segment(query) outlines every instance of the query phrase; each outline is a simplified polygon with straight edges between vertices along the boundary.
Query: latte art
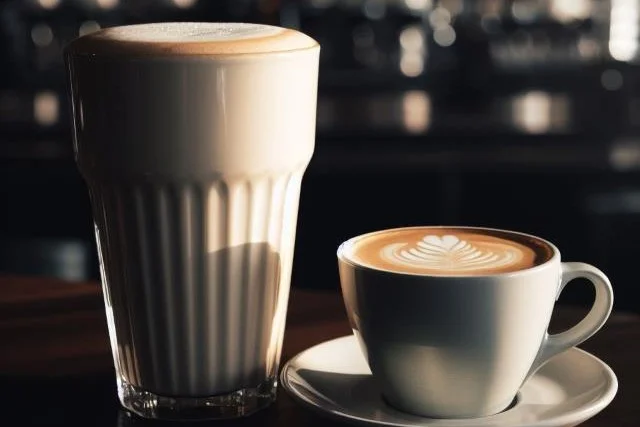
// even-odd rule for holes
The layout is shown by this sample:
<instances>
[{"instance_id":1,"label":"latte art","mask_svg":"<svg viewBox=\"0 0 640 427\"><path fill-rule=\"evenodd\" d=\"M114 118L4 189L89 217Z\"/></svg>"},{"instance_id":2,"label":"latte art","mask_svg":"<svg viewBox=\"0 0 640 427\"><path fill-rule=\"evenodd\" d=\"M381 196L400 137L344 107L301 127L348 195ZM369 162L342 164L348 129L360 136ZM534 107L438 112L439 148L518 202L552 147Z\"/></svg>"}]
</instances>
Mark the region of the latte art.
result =
<instances>
[{"instance_id":1,"label":"latte art","mask_svg":"<svg viewBox=\"0 0 640 427\"><path fill-rule=\"evenodd\" d=\"M395 243L385 246L381 252L381 258L392 264L416 268L426 268L431 270L460 271L476 271L484 269L496 269L518 263L523 257L523 252L514 247L501 244L484 243L482 248L474 245L454 235L426 235L423 239L417 242L412 246L407 243Z\"/></svg>"},{"instance_id":2,"label":"latte art","mask_svg":"<svg viewBox=\"0 0 640 427\"><path fill-rule=\"evenodd\" d=\"M341 252L358 265L395 272L422 275L459 276L488 275L506 273L532 268L551 259L554 252L552 247L547 243L534 237L507 231L466 227L409 227L379 231L359 236L346 242Z\"/></svg>"}]
</instances>

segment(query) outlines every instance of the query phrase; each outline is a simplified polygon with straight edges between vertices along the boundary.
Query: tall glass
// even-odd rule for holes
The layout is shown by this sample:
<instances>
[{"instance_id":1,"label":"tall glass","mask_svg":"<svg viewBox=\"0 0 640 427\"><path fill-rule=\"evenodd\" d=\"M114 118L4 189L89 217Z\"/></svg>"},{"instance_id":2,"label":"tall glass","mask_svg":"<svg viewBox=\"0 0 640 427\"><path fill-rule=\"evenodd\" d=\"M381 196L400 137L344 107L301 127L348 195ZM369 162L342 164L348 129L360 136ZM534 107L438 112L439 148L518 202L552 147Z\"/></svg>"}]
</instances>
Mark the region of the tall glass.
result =
<instances>
[{"instance_id":1,"label":"tall glass","mask_svg":"<svg viewBox=\"0 0 640 427\"><path fill-rule=\"evenodd\" d=\"M319 45L301 33L276 27L247 24L162 23L110 28L80 38L68 45L65 54L72 104L76 161L90 191L108 324L117 377L119 398L123 406L144 417L178 419L246 416L274 401L290 283L301 179L314 151Z\"/></svg>"}]
</instances>

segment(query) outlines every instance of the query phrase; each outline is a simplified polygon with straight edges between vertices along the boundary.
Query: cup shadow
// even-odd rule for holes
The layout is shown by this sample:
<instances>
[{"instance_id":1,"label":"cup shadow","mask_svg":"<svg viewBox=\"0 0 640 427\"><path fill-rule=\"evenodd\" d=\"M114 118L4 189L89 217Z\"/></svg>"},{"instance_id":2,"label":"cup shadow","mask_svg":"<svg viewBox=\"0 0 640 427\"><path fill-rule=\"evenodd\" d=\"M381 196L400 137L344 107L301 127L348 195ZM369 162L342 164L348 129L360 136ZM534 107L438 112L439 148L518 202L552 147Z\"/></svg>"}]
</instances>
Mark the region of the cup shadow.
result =
<instances>
[{"instance_id":1,"label":"cup shadow","mask_svg":"<svg viewBox=\"0 0 640 427\"><path fill-rule=\"evenodd\" d=\"M401 419L405 422L414 422L418 425L423 425L431 419L402 411L389 404L382 394L380 386L372 375L336 373L309 369L298 369L295 374L291 374L290 381L296 384L298 388L304 390L305 397L310 398L317 402L323 402L326 410L330 412L337 411L349 414L358 414L358 418L366 419L372 421L387 422L391 419ZM520 392L504 411L489 417L497 417L510 411L521 403ZM451 424L459 425L460 419L434 419L441 425Z\"/></svg>"},{"instance_id":2,"label":"cup shadow","mask_svg":"<svg viewBox=\"0 0 640 427\"><path fill-rule=\"evenodd\" d=\"M336 373L306 369L298 369L290 380L295 383L307 393L310 398L324 402L329 409L359 414L363 418L379 421L393 417L401 417L407 420L413 419L417 422L426 420L424 418L401 411L386 403L378 383L372 375Z\"/></svg>"}]
</instances>

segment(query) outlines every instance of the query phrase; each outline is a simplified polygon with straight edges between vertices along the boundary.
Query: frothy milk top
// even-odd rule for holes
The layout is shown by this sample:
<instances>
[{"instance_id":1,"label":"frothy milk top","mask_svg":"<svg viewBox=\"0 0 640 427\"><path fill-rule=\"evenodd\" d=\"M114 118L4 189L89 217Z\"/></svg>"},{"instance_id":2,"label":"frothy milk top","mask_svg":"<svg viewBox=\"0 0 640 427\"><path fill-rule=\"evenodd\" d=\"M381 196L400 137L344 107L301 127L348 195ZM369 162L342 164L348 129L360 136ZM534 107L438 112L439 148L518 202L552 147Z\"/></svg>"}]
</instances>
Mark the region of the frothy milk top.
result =
<instances>
[{"instance_id":1,"label":"frothy milk top","mask_svg":"<svg viewBox=\"0 0 640 427\"><path fill-rule=\"evenodd\" d=\"M391 230L366 236L355 243L349 251L349 257L356 262L376 268L387 270L420 274L452 276L486 274L496 274L522 270L541 264L553 256L553 250L541 241L522 235L512 235L495 230L425 227Z\"/></svg>"},{"instance_id":2,"label":"frothy milk top","mask_svg":"<svg viewBox=\"0 0 640 427\"><path fill-rule=\"evenodd\" d=\"M67 49L72 53L132 55L232 55L270 53L304 49L317 46L317 42L310 37L297 31L269 25L242 23L201 23L176 22L172 23L153 23L106 28L79 38L72 42Z\"/></svg>"}]
</instances>

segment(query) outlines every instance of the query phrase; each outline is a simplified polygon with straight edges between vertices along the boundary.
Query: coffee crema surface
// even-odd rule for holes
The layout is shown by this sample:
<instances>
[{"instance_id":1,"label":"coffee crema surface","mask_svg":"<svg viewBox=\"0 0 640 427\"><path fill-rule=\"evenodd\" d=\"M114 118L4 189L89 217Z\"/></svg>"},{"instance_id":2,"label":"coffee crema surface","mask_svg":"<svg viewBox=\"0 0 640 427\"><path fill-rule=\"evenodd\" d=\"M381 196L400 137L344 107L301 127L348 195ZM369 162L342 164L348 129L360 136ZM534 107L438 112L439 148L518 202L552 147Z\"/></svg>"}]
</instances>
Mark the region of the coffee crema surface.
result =
<instances>
[{"instance_id":1,"label":"coffee crema surface","mask_svg":"<svg viewBox=\"0 0 640 427\"><path fill-rule=\"evenodd\" d=\"M318 45L314 39L298 31L269 25L246 23L209 23L171 22L130 25L103 29L79 38L70 44L68 49L75 53L115 55L163 55L167 56L214 55L233 55L283 52L311 48Z\"/></svg>"},{"instance_id":2,"label":"coffee crema surface","mask_svg":"<svg viewBox=\"0 0 640 427\"><path fill-rule=\"evenodd\" d=\"M347 251L348 256L352 261L369 267L403 273L449 276L469 276L508 273L527 269L544 263L553 257L553 249L543 241L526 235L497 230L468 228L432 227L411 227L371 233L355 240Z\"/></svg>"}]
</instances>

